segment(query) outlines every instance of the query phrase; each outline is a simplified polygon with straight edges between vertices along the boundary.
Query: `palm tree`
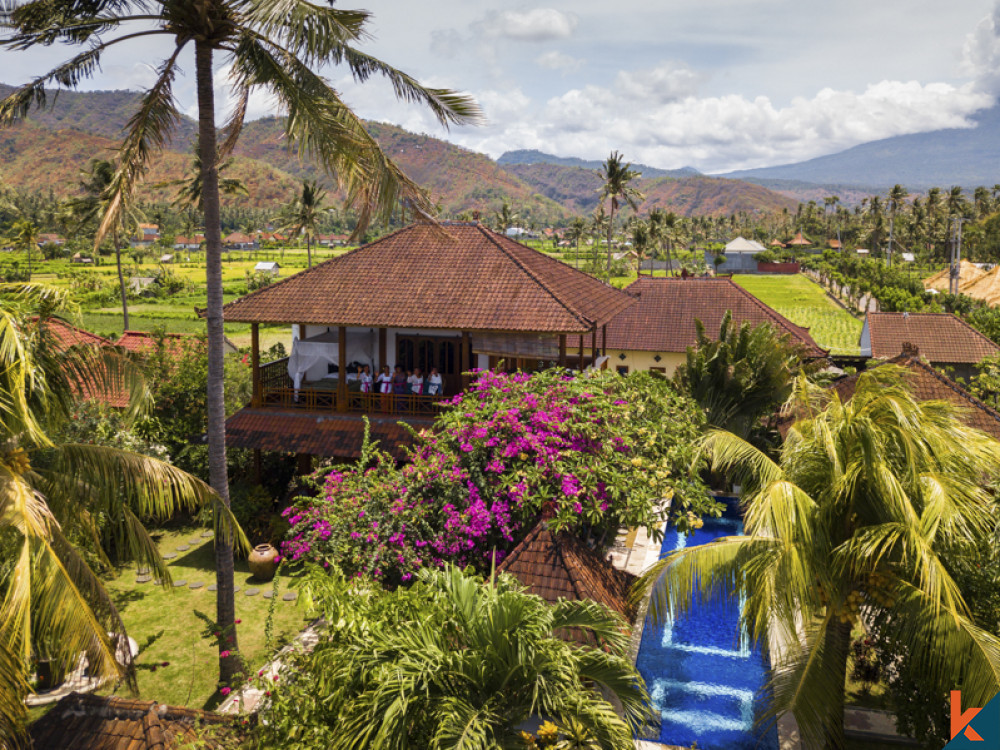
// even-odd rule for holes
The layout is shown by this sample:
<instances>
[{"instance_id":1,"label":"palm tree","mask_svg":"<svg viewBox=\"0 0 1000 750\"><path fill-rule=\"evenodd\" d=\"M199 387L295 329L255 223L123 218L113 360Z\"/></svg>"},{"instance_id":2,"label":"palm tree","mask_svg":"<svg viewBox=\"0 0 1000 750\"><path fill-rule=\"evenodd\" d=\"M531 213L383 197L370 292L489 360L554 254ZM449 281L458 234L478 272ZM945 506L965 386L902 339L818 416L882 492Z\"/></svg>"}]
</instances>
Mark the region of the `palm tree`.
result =
<instances>
[{"instance_id":1,"label":"palm tree","mask_svg":"<svg viewBox=\"0 0 1000 750\"><path fill-rule=\"evenodd\" d=\"M576 256L575 261L575 267L579 270L580 250L580 241L586 232L587 226L587 222L585 218L578 216L573 218L570 224L568 238L574 242L575 252Z\"/></svg>"},{"instance_id":2,"label":"palm tree","mask_svg":"<svg viewBox=\"0 0 1000 750\"><path fill-rule=\"evenodd\" d=\"M111 193L115 172L115 165L111 161L103 159L91 159L87 168L81 171L83 176L79 186L84 195L67 201L66 207L73 221L73 234L77 234L86 226L91 225L96 228L108 206L112 197ZM130 229L142 219L139 213L132 208L121 212L124 221L112 229L112 239L114 246L125 330L130 329L126 286L122 269L120 236L131 234Z\"/></svg>"},{"instance_id":3,"label":"palm tree","mask_svg":"<svg viewBox=\"0 0 1000 750\"><path fill-rule=\"evenodd\" d=\"M7 239L15 246L25 251L27 258L27 278L29 282L32 274L32 256L34 251L38 246L39 228L32 220L25 218L21 218L14 222Z\"/></svg>"},{"instance_id":4,"label":"palm tree","mask_svg":"<svg viewBox=\"0 0 1000 750\"><path fill-rule=\"evenodd\" d=\"M894 230L894 223L897 211L902 203L909 194L907 190L900 184L896 184L890 191L886 200L886 208L889 213L890 222L888 252L889 265L892 265Z\"/></svg>"},{"instance_id":5,"label":"palm tree","mask_svg":"<svg viewBox=\"0 0 1000 750\"><path fill-rule=\"evenodd\" d=\"M552 717L563 725L569 738L593 736L597 747L621 750L634 747L633 735L649 718L649 700L641 678L628 657L627 626L618 615L592 601L564 600L552 605L524 591L506 574L484 583L450 565L443 571L422 570L415 594L426 597L421 617L398 618L390 625L373 621L350 636L320 644L305 671L323 676L324 711L333 731L324 745L338 750L375 748L432 747L442 749L521 747L521 724L535 716ZM571 643L558 636L568 630L590 633L602 644L600 648ZM351 592L332 604L345 614L332 622L354 617ZM622 712L616 713L605 696L616 698Z\"/></svg>"},{"instance_id":6,"label":"palm tree","mask_svg":"<svg viewBox=\"0 0 1000 750\"><path fill-rule=\"evenodd\" d=\"M593 235L593 270L595 274L597 273L599 242L602 235L607 231L610 236L610 224L603 202L598 204L591 217L590 224L590 230Z\"/></svg>"},{"instance_id":7,"label":"palm tree","mask_svg":"<svg viewBox=\"0 0 1000 750\"><path fill-rule=\"evenodd\" d=\"M497 229L501 233L506 234L507 230L514 226L520 219L519 215L513 208L509 200L505 197L503 200L500 210L496 213L495 218Z\"/></svg>"},{"instance_id":8,"label":"palm tree","mask_svg":"<svg viewBox=\"0 0 1000 750\"><path fill-rule=\"evenodd\" d=\"M610 198L607 233L607 274L610 279L612 256L612 238L615 212L619 205L619 200L623 201L635 211L638 206L638 202L644 199L643 194L629 184L634 179L642 175L638 171L631 170L631 163L623 163L623 159L618 151L613 151L602 166L602 177L604 184L599 190L602 202Z\"/></svg>"},{"instance_id":9,"label":"palm tree","mask_svg":"<svg viewBox=\"0 0 1000 750\"><path fill-rule=\"evenodd\" d=\"M158 183L151 187L157 188L168 187L179 187L172 205L179 208L191 206L196 207L200 213L204 211L204 194L202 178L203 166L197 142L192 148L193 156L190 168L187 175L181 179ZM235 160L231 157L218 162L217 169L219 176L219 193L231 196L242 195L248 195L248 191L244 183L237 178L228 178L222 177L222 173L233 165Z\"/></svg>"},{"instance_id":10,"label":"palm tree","mask_svg":"<svg viewBox=\"0 0 1000 750\"><path fill-rule=\"evenodd\" d=\"M14 90L0 104L0 125L16 121L47 102L46 83L54 82L72 88L95 73L106 50L129 40L165 35L175 42L174 49L158 68L156 80L141 96L139 109L129 121L121 148L109 207L99 230L99 237L114 227L156 152L162 148L179 116L174 101L174 84L183 51L193 49L198 112L198 153L230 155L242 130L252 90L265 90L285 112L285 137L305 155L315 158L338 182L357 211L356 236L361 234L375 213L388 221L395 206L405 197L414 210L427 211L429 198L392 162L339 95L316 70L327 64L346 66L356 81L363 82L378 74L389 81L398 99L426 104L443 124L474 122L481 114L472 99L449 90L424 87L410 76L354 47L367 37L370 14L297 0L262 0L248 4L234 0L202 0L195 7L187 0L96 0L81 5L73 0L27 0L6 13L3 20L9 32L0 42L0 47L19 51L60 41L86 46L70 60ZM208 334L207 431L210 483L228 508L229 499L225 436L223 296L218 162L214 159L202 161L207 293L205 314ZM239 671L237 653L232 548L222 540L216 544L217 592L217 624L234 635L231 648L220 647L220 679L230 683ZM226 66L236 103L218 141L214 80L217 57Z\"/></svg>"},{"instance_id":11,"label":"palm tree","mask_svg":"<svg viewBox=\"0 0 1000 750\"><path fill-rule=\"evenodd\" d=\"M655 207L649 214L649 224L652 241L665 249L667 258L667 276L673 276L671 256L671 244L677 224L677 216L672 212L667 212Z\"/></svg>"},{"instance_id":12,"label":"palm tree","mask_svg":"<svg viewBox=\"0 0 1000 750\"><path fill-rule=\"evenodd\" d=\"M713 432L702 446L714 468L729 473L744 485L744 534L677 551L657 564L642 578L644 588L655 587L654 610L660 619L673 607L684 609L698 596L742 596L746 602L742 617L752 639L771 645L772 672L770 717L791 711L808 746L838 750L843 747L844 690L852 628L868 628L882 612L880 634L909 647L909 658L946 694L960 675L964 702L981 706L1000 690L1000 639L974 625L968 605L939 556L942 550L992 533L994 504L982 480L1000 470L1000 452L995 441L963 424L952 406L941 402L918 403L906 389L900 369L888 366L860 375L854 396L846 403L801 381L790 407L801 418L792 426L776 462L731 433Z\"/></svg>"},{"instance_id":13,"label":"palm tree","mask_svg":"<svg viewBox=\"0 0 1000 750\"><path fill-rule=\"evenodd\" d=\"M632 234L631 238L633 250L635 256L637 276L641 276L641 263L652 242L650 226L647 222L640 220L636 220L632 227ZM651 270L650 276L653 275Z\"/></svg>"},{"instance_id":14,"label":"palm tree","mask_svg":"<svg viewBox=\"0 0 1000 750\"><path fill-rule=\"evenodd\" d=\"M322 205L326 195L325 191L321 189L316 181L304 180L301 195L290 202L285 209L282 220L284 224L281 231L288 232L290 237L304 236L307 244L307 266L311 268L311 247L318 231L318 222L324 209Z\"/></svg>"},{"instance_id":15,"label":"palm tree","mask_svg":"<svg viewBox=\"0 0 1000 750\"><path fill-rule=\"evenodd\" d=\"M15 742L24 717L24 699L32 659L39 651L39 638L43 639L47 656L71 664L84 652L90 675L135 684L130 655L116 641L126 633L117 610L77 544L85 544L90 557L105 565L110 563L103 540L109 540L119 561L132 559L151 568L167 587L171 573L139 519L166 519L180 509L191 510L210 502L219 505L217 494L199 480L159 460L103 446L59 443L52 436L71 419L81 395L122 392L130 397L129 416L140 416L148 402L148 390L132 365L115 350L81 346L67 350L55 345L49 326L55 316L72 310L65 294L33 285L0 284L0 463L0 525L10 557L0 573L0 674L11 678L0 681L0 746ZM231 514L222 507L216 521L220 538L232 538Z\"/></svg>"}]
</instances>

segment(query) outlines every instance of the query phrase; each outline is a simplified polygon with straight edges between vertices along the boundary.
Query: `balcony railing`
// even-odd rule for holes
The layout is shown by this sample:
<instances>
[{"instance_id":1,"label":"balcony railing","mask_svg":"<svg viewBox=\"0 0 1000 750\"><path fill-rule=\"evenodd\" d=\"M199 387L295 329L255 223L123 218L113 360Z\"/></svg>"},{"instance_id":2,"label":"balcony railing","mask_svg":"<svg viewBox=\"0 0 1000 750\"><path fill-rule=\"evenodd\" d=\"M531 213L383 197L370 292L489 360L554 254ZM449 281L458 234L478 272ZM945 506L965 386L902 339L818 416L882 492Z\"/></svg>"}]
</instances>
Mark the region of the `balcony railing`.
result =
<instances>
[{"instance_id":1,"label":"balcony railing","mask_svg":"<svg viewBox=\"0 0 1000 750\"><path fill-rule=\"evenodd\" d=\"M308 384L295 390L287 373L287 358L260 366L260 406L288 409L323 412L349 412L393 416L397 415L433 417L438 411L438 406L449 397L427 395L362 393L354 390L347 393L346 404L342 405L337 390L329 388L310 388Z\"/></svg>"}]
</instances>

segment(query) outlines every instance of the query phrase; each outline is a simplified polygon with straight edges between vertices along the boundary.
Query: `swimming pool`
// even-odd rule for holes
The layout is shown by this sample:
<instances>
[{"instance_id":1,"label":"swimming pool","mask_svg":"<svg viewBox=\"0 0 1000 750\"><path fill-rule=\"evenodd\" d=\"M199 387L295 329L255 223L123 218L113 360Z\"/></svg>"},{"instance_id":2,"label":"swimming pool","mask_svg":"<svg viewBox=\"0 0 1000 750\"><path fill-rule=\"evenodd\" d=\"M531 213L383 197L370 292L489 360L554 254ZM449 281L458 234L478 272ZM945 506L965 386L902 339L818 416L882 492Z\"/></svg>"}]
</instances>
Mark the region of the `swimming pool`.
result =
<instances>
[{"instance_id":1,"label":"swimming pool","mask_svg":"<svg viewBox=\"0 0 1000 750\"><path fill-rule=\"evenodd\" d=\"M759 709L759 692L767 678L766 656L751 645L739 625L740 602L726 600L698 601L689 612L662 626L654 624L651 616L647 616L637 660L638 669L645 680L655 707L661 718L659 737L645 737L665 743L687 747L696 741L699 750L778 750L777 732L774 727L763 733L754 730L754 719ZM727 502L727 512L720 519L706 519L703 527L688 537L668 527L661 549L661 558L682 547L703 544L721 536L730 536L742 533L742 525L733 499L718 498Z\"/></svg>"}]
</instances>

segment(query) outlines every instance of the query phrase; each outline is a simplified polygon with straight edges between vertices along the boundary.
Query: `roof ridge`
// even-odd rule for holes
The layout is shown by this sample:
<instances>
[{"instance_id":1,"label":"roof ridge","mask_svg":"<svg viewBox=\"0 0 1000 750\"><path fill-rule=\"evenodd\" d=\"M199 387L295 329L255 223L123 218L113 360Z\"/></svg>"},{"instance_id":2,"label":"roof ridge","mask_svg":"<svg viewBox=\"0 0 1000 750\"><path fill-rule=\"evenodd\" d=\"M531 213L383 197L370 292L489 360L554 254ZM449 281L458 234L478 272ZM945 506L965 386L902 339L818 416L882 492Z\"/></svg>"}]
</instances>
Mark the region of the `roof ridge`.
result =
<instances>
[{"instance_id":1,"label":"roof ridge","mask_svg":"<svg viewBox=\"0 0 1000 750\"><path fill-rule=\"evenodd\" d=\"M954 391L959 395L968 401L974 406L984 411L997 421L1000 422L1000 412L979 399L973 394L956 382L950 378L937 371L933 366L923 360L919 355L915 356L911 355L901 355L897 359L904 358L917 365Z\"/></svg>"},{"instance_id":2,"label":"roof ridge","mask_svg":"<svg viewBox=\"0 0 1000 750\"><path fill-rule=\"evenodd\" d=\"M560 558L562 565L568 576L570 582L578 599L583 600L593 599L588 595L587 588L577 568L581 566L581 560L570 560L569 556L579 557L574 546L580 542L571 534L564 533L558 534L549 531Z\"/></svg>"},{"instance_id":3,"label":"roof ridge","mask_svg":"<svg viewBox=\"0 0 1000 750\"><path fill-rule=\"evenodd\" d=\"M887 311L871 311L866 313L866 319L870 316L895 316L907 319L919 316L928 318L942 316L955 320L979 338L994 348L1000 346L990 338L974 327L954 312L913 312L905 311L901 312ZM872 330L869 325L869 332L871 338Z\"/></svg>"},{"instance_id":4,"label":"roof ridge","mask_svg":"<svg viewBox=\"0 0 1000 750\"><path fill-rule=\"evenodd\" d=\"M553 292L551 288L530 269L499 242L495 238L492 232L480 223L475 226L488 241L495 245L506 257L523 271L554 300L575 318L583 324L590 326L594 325L594 321L590 320L580 312L572 307ZM503 238L533 253L537 253L543 257L548 257L531 248L508 238Z\"/></svg>"}]
</instances>

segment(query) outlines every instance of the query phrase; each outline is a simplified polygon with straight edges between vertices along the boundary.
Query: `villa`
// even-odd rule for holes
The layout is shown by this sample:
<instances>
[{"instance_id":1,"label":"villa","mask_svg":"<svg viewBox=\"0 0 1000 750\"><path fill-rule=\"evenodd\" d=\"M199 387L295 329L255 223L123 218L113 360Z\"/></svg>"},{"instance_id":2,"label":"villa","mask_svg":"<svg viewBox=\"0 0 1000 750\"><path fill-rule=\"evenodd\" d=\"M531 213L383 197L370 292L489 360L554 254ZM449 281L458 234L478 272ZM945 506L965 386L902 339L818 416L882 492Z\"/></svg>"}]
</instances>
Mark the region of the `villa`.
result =
<instances>
[{"instance_id":1,"label":"villa","mask_svg":"<svg viewBox=\"0 0 1000 750\"><path fill-rule=\"evenodd\" d=\"M397 454L409 440L409 432L397 424L401 416L414 428L429 426L441 402L467 387L469 370L499 367L531 371L557 365L579 369L602 364L609 322L636 302L632 296L474 222L417 223L229 303L224 309L225 321L250 323L253 376L253 402L227 420L227 444L235 447L347 458L359 456L364 427L363 414L369 417L373 436ZM435 395L365 392L360 375L366 365L374 375L386 367L427 373L434 367L441 376L443 392ZM292 327L293 341L290 357L260 365L259 327L278 324Z\"/></svg>"}]
</instances>

